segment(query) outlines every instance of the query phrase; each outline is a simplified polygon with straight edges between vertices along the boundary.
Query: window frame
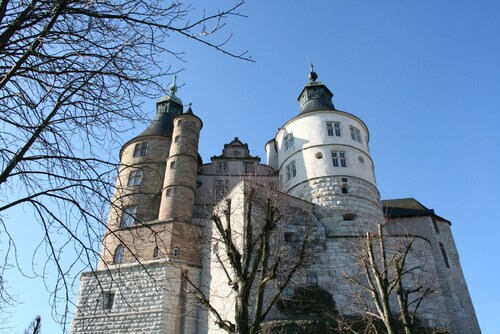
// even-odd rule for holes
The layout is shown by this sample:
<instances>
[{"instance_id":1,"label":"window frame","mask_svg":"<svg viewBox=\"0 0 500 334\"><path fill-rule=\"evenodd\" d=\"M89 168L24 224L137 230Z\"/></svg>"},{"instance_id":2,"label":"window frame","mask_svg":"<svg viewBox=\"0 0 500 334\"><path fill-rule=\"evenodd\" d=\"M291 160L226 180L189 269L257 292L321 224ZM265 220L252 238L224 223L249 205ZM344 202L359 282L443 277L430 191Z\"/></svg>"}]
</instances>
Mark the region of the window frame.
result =
<instances>
[{"instance_id":1,"label":"window frame","mask_svg":"<svg viewBox=\"0 0 500 334\"><path fill-rule=\"evenodd\" d=\"M133 153L133 157L142 157L147 155L148 149L148 143L147 141L145 142L139 142L135 144Z\"/></svg>"},{"instance_id":2,"label":"window frame","mask_svg":"<svg viewBox=\"0 0 500 334\"><path fill-rule=\"evenodd\" d=\"M122 244L120 244L116 246L113 256L113 264L121 264L123 261L125 250L124 245Z\"/></svg>"},{"instance_id":3,"label":"window frame","mask_svg":"<svg viewBox=\"0 0 500 334\"><path fill-rule=\"evenodd\" d=\"M287 151L293 147L294 147L294 137L292 132L284 136L283 141L284 146L285 150L286 151Z\"/></svg>"},{"instance_id":4,"label":"window frame","mask_svg":"<svg viewBox=\"0 0 500 334\"><path fill-rule=\"evenodd\" d=\"M221 162L217 162L216 169L216 173L219 174L226 174L228 171L228 162L226 161L219 161Z\"/></svg>"},{"instance_id":5,"label":"window frame","mask_svg":"<svg viewBox=\"0 0 500 334\"><path fill-rule=\"evenodd\" d=\"M351 125L350 128L351 138L354 140L360 142L358 143L362 143L362 140L361 133L360 129L356 127Z\"/></svg>"},{"instance_id":6,"label":"window frame","mask_svg":"<svg viewBox=\"0 0 500 334\"><path fill-rule=\"evenodd\" d=\"M296 177L297 173L295 160L293 160L285 166L286 182L287 180L287 182Z\"/></svg>"},{"instance_id":7,"label":"window frame","mask_svg":"<svg viewBox=\"0 0 500 334\"><path fill-rule=\"evenodd\" d=\"M137 206L128 206L123 208L122 213L120 220L120 228L130 228L134 226L136 222L136 220Z\"/></svg>"},{"instance_id":8,"label":"window frame","mask_svg":"<svg viewBox=\"0 0 500 334\"><path fill-rule=\"evenodd\" d=\"M338 150L332 150L331 153L332 163L334 168L347 168L347 156L346 151Z\"/></svg>"},{"instance_id":9,"label":"window frame","mask_svg":"<svg viewBox=\"0 0 500 334\"><path fill-rule=\"evenodd\" d=\"M104 291L103 294L102 306L103 310L108 311L112 310L113 304L114 306L115 292L111 291Z\"/></svg>"},{"instance_id":10,"label":"window frame","mask_svg":"<svg viewBox=\"0 0 500 334\"><path fill-rule=\"evenodd\" d=\"M342 136L341 131L340 122L336 121L328 121L326 122L327 130L327 135L331 137L340 137Z\"/></svg>"},{"instance_id":11,"label":"window frame","mask_svg":"<svg viewBox=\"0 0 500 334\"><path fill-rule=\"evenodd\" d=\"M214 183L214 194L216 198L220 198L226 195L228 191L228 180L215 180Z\"/></svg>"},{"instance_id":12,"label":"window frame","mask_svg":"<svg viewBox=\"0 0 500 334\"><path fill-rule=\"evenodd\" d=\"M129 187L138 186L142 184L142 181L144 174L143 170L137 169L139 170L132 170L129 174L127 185Z\"/></svg>"}]
</instances>

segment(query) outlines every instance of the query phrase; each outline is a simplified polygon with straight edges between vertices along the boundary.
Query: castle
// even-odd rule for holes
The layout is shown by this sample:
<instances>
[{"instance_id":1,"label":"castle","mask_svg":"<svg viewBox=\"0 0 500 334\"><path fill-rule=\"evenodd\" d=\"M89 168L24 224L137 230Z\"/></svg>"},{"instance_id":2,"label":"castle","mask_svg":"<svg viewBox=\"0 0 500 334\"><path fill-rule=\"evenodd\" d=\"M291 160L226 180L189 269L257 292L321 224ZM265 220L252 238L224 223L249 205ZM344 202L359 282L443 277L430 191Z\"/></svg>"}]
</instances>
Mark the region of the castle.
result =
<instances>
[{"instance_id":1,"label":"castle","mask_svg":"<svg viewBox=\"0 0 500 334\"><path fill-rule=\"evenodd\" d=\"M369 132L367 126L355 115L336 109L332 101L333 95L311 68L308 82L299 95L299 113L286 122L266 144L267 164L262 164L259 157L251 156L247 145L236 138L224 146L221 155L212 157L210 162L204 164L198 153L198 139L203 125L190 106L185 111L182 102L177 96L175 80L170 88L170 96L162 97L157 104L157 113L150 124L142 133L125 143L120 152L120 164L100 261L96 270L82 274L80 291L71 333L210 333L221 332L206 309L191 302L185 276L189 272L190 281L201 286L216 306L227 307L226 316L231 317L231 303L214 292L224 288L222 273L210 262L211 247L204 247L199 241L200 234L213 233L202 226L211 226L206 214L207 203L213 206L223 199L244 200L247 181L258 180L259 184L277 189L289 199L289 207L299 208L317 228L314 233L315 252L312 260L306 264L306 273L295 282L318 286L333 298L338 313L349 315L361 312L353 298L356 288L346 280L346 276L359 274L360 270L352 255L357 253L356 240L383 225L385 235L395 240L411 239L416 256L412 259L426 266L420 275L437 291L420 307L418 315L426 326L448 330L452 333L481 333L461 268L449 222L414 199L381 200L375 181L374 168L369 149ZM288 229L283 232L283 242L293 242L298 230ZM273 310L266 319L279 319L285 317L279 310Z\"/></svg>"}]
</instances>

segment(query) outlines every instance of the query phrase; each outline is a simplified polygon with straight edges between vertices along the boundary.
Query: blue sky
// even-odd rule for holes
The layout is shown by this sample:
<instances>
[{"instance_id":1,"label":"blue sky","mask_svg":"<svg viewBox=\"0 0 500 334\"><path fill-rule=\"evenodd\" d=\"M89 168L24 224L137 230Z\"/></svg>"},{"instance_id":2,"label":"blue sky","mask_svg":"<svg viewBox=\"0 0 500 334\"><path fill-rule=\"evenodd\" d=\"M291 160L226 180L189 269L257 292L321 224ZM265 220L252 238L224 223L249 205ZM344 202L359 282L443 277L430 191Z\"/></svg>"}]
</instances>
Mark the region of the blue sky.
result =
<instances>
[{"instance_id":1,"label":"blue sky","mask_svg":"<svg viewBox=\"0 0 500 334\"><path fill-rule=\"evenodd\" d=\"M483 333L498 332L497 312L498 308L500 274L497 237L500 233L498 214L492 209L500 205L500 150L500 92L500 2L484 0L354 1L281 1L249 1L240 11L249 18L232 18L221 33L234 35L227 47L236 51L247 50L256 63L238 61L186 40L171 39L172 47L185 53L185 63L164 61L176 68L186 68L178 76L178 83L184 85L177 94L185 103L193 102L193 111L204 121L199 151L205 161L221 152L224 144L236 137L249 144L252 154L261 156L265 163L264 144L276 134L276 129L298 113L297 97L307 80L309 65L312 61L321 81L335 94L334 103L337 108L357 115L367 124L371 134L370 144L379 190L383 199L413 197L451 222L463 269ZM13 333L21 333L35 315L41 313L44 320L44 334L61 332L50 321L49 297L42 283L17 277L9 279L9 285L25 303L11 310ZM146 101L143 112L153 117L155 101ZM128 140L143 130L138 128L123 136ZM220 8L233 2L218 1ZM196 1L194 6L199 8L204 1Z\"/></svg>"}]
</instances>

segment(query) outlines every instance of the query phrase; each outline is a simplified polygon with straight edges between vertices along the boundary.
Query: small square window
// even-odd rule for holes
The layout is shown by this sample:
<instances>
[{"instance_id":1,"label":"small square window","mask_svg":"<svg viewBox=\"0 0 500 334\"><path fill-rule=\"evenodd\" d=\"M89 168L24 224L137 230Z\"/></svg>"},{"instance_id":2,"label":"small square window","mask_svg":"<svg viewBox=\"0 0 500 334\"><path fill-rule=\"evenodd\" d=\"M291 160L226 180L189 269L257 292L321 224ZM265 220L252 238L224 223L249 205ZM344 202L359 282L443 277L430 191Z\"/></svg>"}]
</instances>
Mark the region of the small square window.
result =
<instances>
[{"instance_id":1,"label":"small square window","mask_svg":"<svg viewBox=\"0 0 500 334\"><path fill-rule=\"evenodd\" d=\"M173 189L171 188L167 188L166 191L166 196L169 197L173 195Z\"/></svg>"},{"instance_id":2,"label":"small square window","mask_svg":"<svg viewBox=\"0 0 500 334\"><path fill-rule=\"evenodd\" d=\"M354 221L356 217L356 215L352 213L347 213L343 215L343 220L346 221Z\"/></svg>"},{"instance_id":3,"label":"small square window","mask_svg":"<svg viewBox=\"0 0 500 334\"><path fill-rule=\"evenodd\" d=\"M290 232L285 232L284 235L284 240L287 242L291 242L296 241L296 233L294 232L288 231Z\"/></svg>"},{"instance_id":4,"label":"small square window","mask_svg":"<svg viewBox=\"0 0 500 334\"><path fill-rule=\"evenodd\" d=\"M170 169L175 169L176 167L176 162L175 161L171 161L170 164Z\"/></svg>"}]
</instances>

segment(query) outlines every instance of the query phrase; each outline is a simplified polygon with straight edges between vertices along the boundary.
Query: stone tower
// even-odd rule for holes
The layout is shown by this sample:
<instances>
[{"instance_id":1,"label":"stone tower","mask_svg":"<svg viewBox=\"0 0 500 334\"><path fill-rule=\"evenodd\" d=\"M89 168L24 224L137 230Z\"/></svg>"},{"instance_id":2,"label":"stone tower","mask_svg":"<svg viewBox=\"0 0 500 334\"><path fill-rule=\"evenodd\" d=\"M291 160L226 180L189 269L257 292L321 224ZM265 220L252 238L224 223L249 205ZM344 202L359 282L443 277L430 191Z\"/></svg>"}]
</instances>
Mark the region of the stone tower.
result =
<instances>
[{"instance_id":1,"label":"stone tower","mask_svg":"<svg viewBox=\"0 0 500 334\"><path fill-rule=\"evenodd\" d=\"M356 234L374 229L376 225L383 222L382 210L379 193L376 186L373 164L368 147L369 139L368 128L359 118L349 113L335 109L332 100L333 94L323 83L316 81L318 77L311 66L309 77L310 82L306 84L299 96L300 110L299 114L287 122L279 129L275 138L266 145L269 165L278 170L283 191L289 194L311 202L316 205L316 213L325 225L327 235Z\"/></svg>"},{"instance_id":2,"label":"stone tower","mask_svg":"<svg viewBox=\"0 0 500 334\"><path fill-rule=\"evenodd\" d=\"M199 278L200 265L197 238L199 234L198 227L193 224L192 217L195 194L196 171L199 164L198 143L202 122L193 113L190 106L184 114L181 100L175 95L177 88L174 77L170 90L170 96L162 97L157 104L157 113L145 131L125 144L120 152L120 166L117 177L115 194L111 205L106 234L103 241L102 254L96 271L83 273L77 308L72 324L71 333L196 333L196 311L187 308L185 273L189 272L195 283Z\"/></svg>"}]
</instances>

